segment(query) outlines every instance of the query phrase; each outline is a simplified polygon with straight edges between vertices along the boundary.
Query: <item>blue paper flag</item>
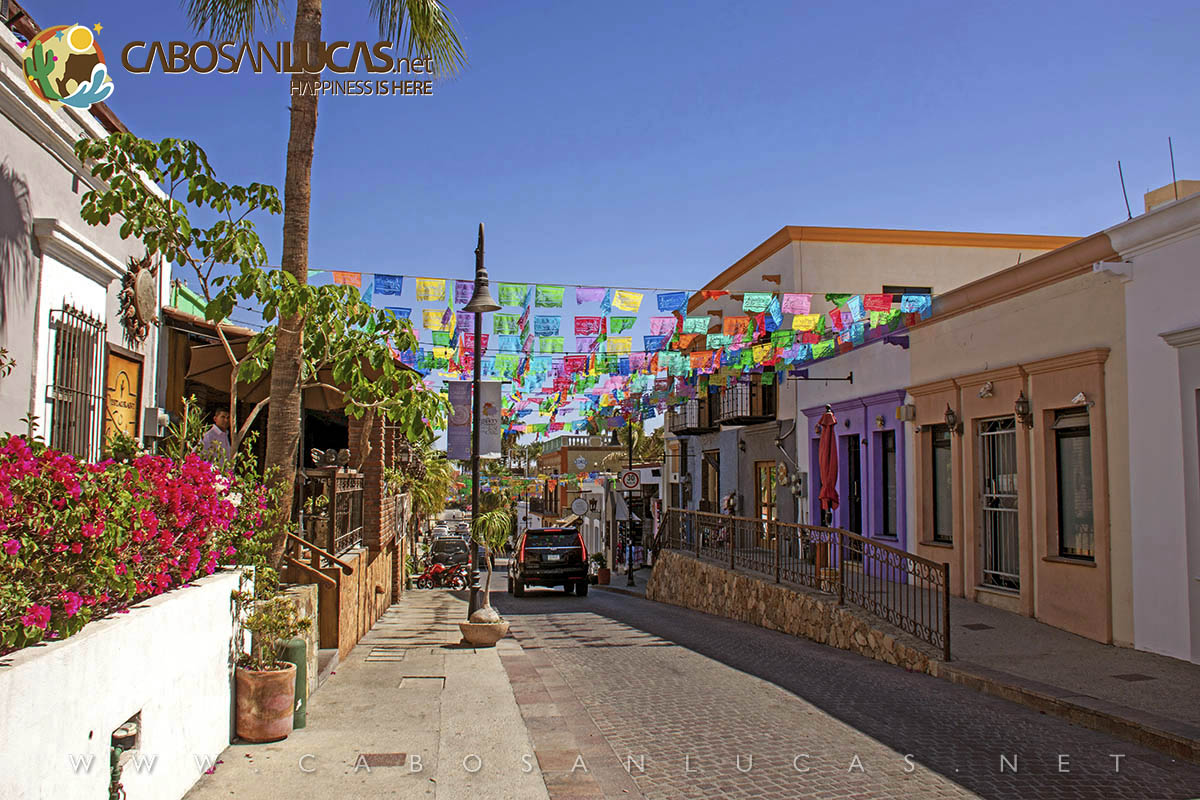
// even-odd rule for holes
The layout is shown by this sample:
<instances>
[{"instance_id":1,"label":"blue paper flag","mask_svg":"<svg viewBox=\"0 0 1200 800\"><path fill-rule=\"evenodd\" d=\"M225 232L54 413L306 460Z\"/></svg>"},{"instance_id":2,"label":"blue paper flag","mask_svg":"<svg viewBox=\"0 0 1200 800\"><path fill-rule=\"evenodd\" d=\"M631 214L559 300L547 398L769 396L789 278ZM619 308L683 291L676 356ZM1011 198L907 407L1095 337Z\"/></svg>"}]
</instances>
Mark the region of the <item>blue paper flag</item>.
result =
<instances>
[{"instance_id":1,"label":"blue paper flag","mask_svg":"<svg viewBox=\"0 0 1200 800\"><path fill-rule=\"evenodd\" d=\"M373 283L374 287L374 291L382 295L401 295L403 286L403 276L396 275L376 274Z\"/></svg>"},{"instance_id":2,"label":"blue paper flag","mask_svg":"<svg viewBox=\"0 0 1200 800\"><path fill-rule=\"evenodd\" d=\"M684 309L687 303L687 293L682 291L677 292L666 292L657 294L657 306L659 311L664 312L670 312Z\"/></svg>"},{"instance_id":3,"label":"blue paper flag","mask_svg":"<svg viewBox=\"0 0 1200 800\"><path fill-rule=\"evenodd\" d=\"M387 307L387 310L391 311L397 317L403 319L411 319L412 308L396 307Z\"/></svg>"}]
</instances>

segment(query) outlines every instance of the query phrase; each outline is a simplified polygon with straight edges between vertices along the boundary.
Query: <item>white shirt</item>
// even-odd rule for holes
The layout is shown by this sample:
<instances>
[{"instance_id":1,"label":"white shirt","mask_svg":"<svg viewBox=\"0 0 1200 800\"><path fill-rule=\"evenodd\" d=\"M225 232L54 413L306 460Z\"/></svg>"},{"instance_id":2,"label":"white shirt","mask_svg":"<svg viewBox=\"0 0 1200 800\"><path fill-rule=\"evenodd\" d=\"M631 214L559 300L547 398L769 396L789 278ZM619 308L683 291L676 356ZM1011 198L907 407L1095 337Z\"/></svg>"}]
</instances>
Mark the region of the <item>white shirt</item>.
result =
<instances>
[{"instance_id":1,"label":"white shirt","mask_svg":"<svg viewBox=\"0 0 1200 800\"><path fill-rule=\"evenodd\" d=\"M202 450L209 455L212 461L228 461L232 456L231 442L228 432L222 430L214 424L202 437L201 442Z\"/></svg>"}]
</instances>

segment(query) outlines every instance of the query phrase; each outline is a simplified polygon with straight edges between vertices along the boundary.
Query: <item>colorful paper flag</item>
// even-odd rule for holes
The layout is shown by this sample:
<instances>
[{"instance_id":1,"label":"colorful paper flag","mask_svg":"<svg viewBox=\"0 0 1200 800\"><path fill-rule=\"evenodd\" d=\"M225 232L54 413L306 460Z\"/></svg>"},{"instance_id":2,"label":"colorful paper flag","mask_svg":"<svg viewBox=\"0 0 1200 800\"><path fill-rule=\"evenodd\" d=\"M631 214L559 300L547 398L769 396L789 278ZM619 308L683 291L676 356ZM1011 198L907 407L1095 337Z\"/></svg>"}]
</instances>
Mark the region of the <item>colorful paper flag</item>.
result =
<instances>
[{"instance_id":1,"label":"colorful paper flag","mask_svg":"<svg viewBox=\"0 0 1200 800\"><path fill-rule=\"evenodd\" d=\"M676 325L676 318L672 316L661 316L657 317L652 317L650 321L650 335L661 335L668 336L674 333Z\"/></svg>"},{"instance_id":2,"label":"colorful paper flag","mask_svg":"<svg viewBox=\"0 0 1200 800\"><path fill-rule=\"evenodd\" d=\"M892 303L892 294L871 294L864 297L864 305L866 310L871 312L890 311Z\"/></svg>"},{"instance_id":3,"label":"colorful paper flag","mask_svg":"<svg viewBox=\"0 0 1200 800\"><path fill-rule=\"evenodd\" d=\"M660 312L682 311L686 306L687 302L687 292L678 291L680 292L663 292L657 294L657 307Z\"/></svg>"},{"instance_id":4,"label":"colorful paper flag","mask_svg":"<svg viewBox=\"0 0 1200 800\"><path fill-rule=\"evenodd\" d=\"M637 317L619 316L609 317L608 324L608 332L611 334L619 334L632 328L636 322Z\"/></svg>"},{"instance_id":5,"label":"colorful paper flag","mask_svg":"<svg viewBox=\"0 0 1200 800\"><path fill-rule=\"evenodd\" d=\"M525 296L527 292L527 286L523 284L503 283L498 284L498 303L502 306L520 306L524 304Z\"/></svg>"},{"instance_id":6,"label":"colorful paper flag","mask_svg":"<svg viewBox=\"0 0 1200 800\"><path fill-rule=\"evenodd\" d=\"M812 331L816 330L818 323L821 318L821 314L804 314L793 317L792 324L792 329L798 331Z\"/></svg>"},{"instance_id":7,"label":"colorful paper flag","mask_svg":"<svg viewBox=\"0 0 1200 800\"><path fill-rule=\"evenodd\" d=\"M361 288L362 274L357 272L335 271L330 272L334 283L340 285L347 285Z\"/></svg>"},{"instance_id":8,"label":"colorful paper flag","mask_svg":"<svg viewBox=\"0 0 1200 800\"><path fill-rule=\"evenodd\" d=\"M382 295L401 295L403 290L403 276L398 275L376 274L374 281L375 285L375 292Z\"/></svg>"},{"instance_id":9,"label":"colorful paper flag","mask_svg":"<svg viewBox=\"0 0 1200 800\"><path fill-rule=\"evenodd\" d=\"M416 292L417 300L428 302L440 302L445 300L446 296L445 279L416 278Z\"/></svg>"},{"instance_id":10,"label":"colorful paper flag","mask_svg":"<svg viewBox=\"0 0 1200 800\"><path fill-rule=\"evenodd\" d=\"M767 292L745 292L743 299L743 311L750 313L760 313L766 311L773 297L773 293Z\"/></svg>"},{"instance_id":11,"label":"colorful paper flag","mask_svg":"<svg viewBox=\"0 0 1200 800\"><path fill-rule=\"evenodd\" d=\"M534 334L540 336L557 336L560 332L561 317L556 315L537 315L534 319Z\"/></svg>"},{"instance_id":12,"label":"colorful paper flag","mask_svg":"<svg viewBox=\"0 0 1200 800\"><path fill-rule=\"evenodd\" d=\"M635 312L639 310L643 297L642 293L621 289L617 289L613 298L613 304L616 308L624 311Z\"/></svg>"},{"instance_id":13,"label":"colorful paper flag","mask_svg":"<svg viewBox=\"0 0 1200 800\"><path fill-rule=\"evenodd\" d=\"M783 313L792 314L806 315L810 313L811 307L811 294L799 293L785 293L783 296L782 309Z\"/></svg>"},{"instance_id":14,"label":"colorful paper flag","mask_svg":"<svg viewBox=\"0 0 1200 800\"><path fill-rule=\"evenodd\" d=\"M601 302L606 294L606 289L599 287L576 287L576 302L578 306L587 303Z\"/></svg>"},{"instance_id":15,"label":"colorful paper flag","mask_svg":"<svg viewBox=\"0 0 1200 800\"><path fill-rule=\"evenodd\" d=\"M559 286L554 286L538 285L536 288L536 306L543 308L554 308L563 306L564 287Z\"/></svg>"}]
</instances>

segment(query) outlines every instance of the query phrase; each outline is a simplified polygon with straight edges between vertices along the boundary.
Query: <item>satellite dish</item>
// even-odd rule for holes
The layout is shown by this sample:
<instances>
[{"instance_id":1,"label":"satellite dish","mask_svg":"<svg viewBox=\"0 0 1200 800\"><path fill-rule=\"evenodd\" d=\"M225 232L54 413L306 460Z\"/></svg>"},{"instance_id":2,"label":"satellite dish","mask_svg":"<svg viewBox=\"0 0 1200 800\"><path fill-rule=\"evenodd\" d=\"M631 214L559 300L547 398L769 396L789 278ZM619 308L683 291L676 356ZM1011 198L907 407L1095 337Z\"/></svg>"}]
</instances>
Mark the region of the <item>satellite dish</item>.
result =
<instances>
[{"instance_id":1,"label":"satellite dish","mask_svg":"<svg viewBox=\"0 0 1200 800\"><path fill-rule=\"evenodd\" d=\"M139 318L144 324L158 323L158 295L155 274L148 269L140 269L135 277L134 292L134 303Z\"/></svg>"}]
</instances>

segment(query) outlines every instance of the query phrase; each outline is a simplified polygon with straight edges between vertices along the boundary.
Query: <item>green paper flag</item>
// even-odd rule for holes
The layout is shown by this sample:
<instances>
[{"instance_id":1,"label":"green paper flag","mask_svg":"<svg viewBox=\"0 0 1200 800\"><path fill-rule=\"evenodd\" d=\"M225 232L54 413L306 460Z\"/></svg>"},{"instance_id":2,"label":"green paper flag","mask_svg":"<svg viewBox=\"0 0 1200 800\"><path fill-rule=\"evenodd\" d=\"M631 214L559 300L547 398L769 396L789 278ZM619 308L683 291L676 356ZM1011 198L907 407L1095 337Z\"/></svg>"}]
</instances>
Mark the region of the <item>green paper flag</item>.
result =
<instances>
[{"instance_id":1,"label":"green paper flag","mask_svg":"<svg viewBox=\"0 0 1200 800\"><path fill-rule=\"evenodd\" d=\"M770 292L745 292L743 300L743 311L750 313L761 313L767 310L771 303L774 294Z\"/></svg>"},{"instance_id":2,"label":"green paper flag","mask_svg":"<svg viewBox=\"0 0 1200 800\"><path fill-rule=\"evenodd\" d=\"M689 316L685 318L683 322L682 333L687 334L707 334L710 322L708 316L698 317Z\"/></svg>"},{"instance_id":3,"label":"green paper flag","mask_svg":"<svg viewBox=\"0 0 1200 800\"><path fill-rule=\"evenodd\" d=\"M507 283L499 283L499 303L503 306L518 306L523 305L527 289L526 285Z\"/></svg>"},{"instance_id":4,"label":"green paper flag","mask_svg":"<svg viewBox=\"0 0 1200 800\"><path fill-rule=\"evenodd\" d=\"M836 293L825 293L825 299L837 308L841 308L849 299L852 295L848 293L844 294Z\"/></svg>"},{"instance_id":5,"label":"green paper flag","mask_svg":"<svg viewBox=\"0 0 1200 800\"><path fill-rule=\"evenodd\" d=\"M559 286L548 286L538 285L536 291L536 297L535 306L545 308L562 307L563 303L564 288Z\"/></svg>"},{"instance_id":6,"label":"green paper flag","mask_svg":"<svg viewBox=\"0 0 1200 800\"><path fill-rule=\"evenodd\" d=\"M619 334L632 328L636 322L637 317L619 316L609 318L609 334Z\"/></svg>"}]
</instances>

